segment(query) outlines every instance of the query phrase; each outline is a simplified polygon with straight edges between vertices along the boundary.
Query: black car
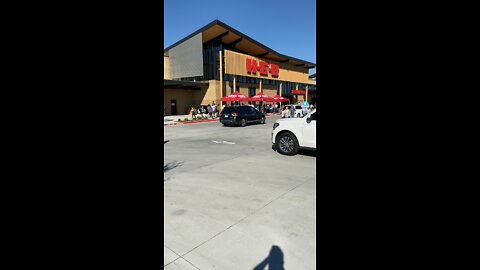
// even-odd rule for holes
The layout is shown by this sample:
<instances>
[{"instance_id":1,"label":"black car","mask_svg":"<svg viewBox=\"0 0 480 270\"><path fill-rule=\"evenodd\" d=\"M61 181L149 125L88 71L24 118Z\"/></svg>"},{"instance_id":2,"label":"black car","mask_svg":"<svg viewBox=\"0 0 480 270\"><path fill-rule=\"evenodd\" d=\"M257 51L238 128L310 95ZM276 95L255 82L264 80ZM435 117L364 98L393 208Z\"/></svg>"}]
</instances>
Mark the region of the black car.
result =
<instances>
[{"instance_id":1,"label":"black car","mask_svg":"<svg viewBox=\"0 0 480 270\"><path fill-rule=\"evenodd\" d=\"M235 125L246 126L247 123L256 123L265 124L265 114L250 106L232 106L230 107L225 107L221 112L220 117L220 121L224 126Z\"/></svg>"}]
</instances>

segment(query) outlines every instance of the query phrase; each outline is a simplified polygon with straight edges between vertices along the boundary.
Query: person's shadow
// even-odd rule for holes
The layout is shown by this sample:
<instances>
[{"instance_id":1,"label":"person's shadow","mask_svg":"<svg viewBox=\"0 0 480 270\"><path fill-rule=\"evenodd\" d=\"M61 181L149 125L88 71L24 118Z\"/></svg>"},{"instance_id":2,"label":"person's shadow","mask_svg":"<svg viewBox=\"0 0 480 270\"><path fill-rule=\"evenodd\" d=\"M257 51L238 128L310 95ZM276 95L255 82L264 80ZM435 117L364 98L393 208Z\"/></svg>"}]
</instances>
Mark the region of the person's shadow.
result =
<instances>
[{"instance_id":1,"label":"person's shadow","mask_svg":"<svg viewBox=\"0 0 480 270\"><path fill-rule=\"evenodd\" d=\"M284 270L284 257L283 253L279 247L275 245L273 245L268 256L261 263L256 266L253 270L265 270L265 268L268 264L268 270Z\"/></svg>"}]
</instances>

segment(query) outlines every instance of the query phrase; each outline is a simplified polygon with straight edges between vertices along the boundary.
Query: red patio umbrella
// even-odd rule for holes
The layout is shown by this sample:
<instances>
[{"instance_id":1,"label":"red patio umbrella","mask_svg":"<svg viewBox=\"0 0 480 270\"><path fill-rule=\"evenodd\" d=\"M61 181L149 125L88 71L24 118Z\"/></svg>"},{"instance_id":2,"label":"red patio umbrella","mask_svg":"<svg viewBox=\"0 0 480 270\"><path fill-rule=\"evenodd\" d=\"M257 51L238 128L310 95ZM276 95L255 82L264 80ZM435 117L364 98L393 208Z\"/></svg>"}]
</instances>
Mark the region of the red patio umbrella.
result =
<instances>
[{"instance_id":1,"label":"red patio umbrella","mask_svg":"<svg viewBox=\"0 0 480 270\"><path fill-rule=\"evenodd\" d=\"M286 98L282 97L278 95L275 96L269 100L272 102L290 102L290 100Z\"/></svg>"},{"instance_id":2,"label":"red patio umbrella","mask_svg":"<svg viewBox=\"0 0 480 270\"><path fill-rule=\"evenodd\" d=\"M249 97L249 101L262 101L271 102L271 100L272 98L266 95L261 92L258 93L258 94L250 98Z\"/></svg>"},{"instance_id":3,"label":"red patio umbrella","mask_svg":"<svg viewBox=\"0 0 480 270\"><path fill-rule=\"evenodd\" d=\"M239 92L235 92L231 94L221 98L221 101L248 101L249 99L249 98Z\"/></svg>"}]
</instances>

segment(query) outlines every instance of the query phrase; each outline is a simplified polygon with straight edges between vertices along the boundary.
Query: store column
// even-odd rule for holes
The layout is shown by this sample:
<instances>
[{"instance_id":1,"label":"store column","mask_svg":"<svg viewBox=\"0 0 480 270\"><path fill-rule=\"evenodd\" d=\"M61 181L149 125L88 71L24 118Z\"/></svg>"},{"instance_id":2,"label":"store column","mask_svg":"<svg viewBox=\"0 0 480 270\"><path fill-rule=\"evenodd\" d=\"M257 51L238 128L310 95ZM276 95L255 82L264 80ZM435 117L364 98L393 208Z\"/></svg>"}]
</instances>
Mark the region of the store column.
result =
<instances>
[{"instance_id":1,"label":"store column","mask_svg":"<svg viewBox=\"0 0 480 270\"><path fill-rule=\"evenodd\" d=\"M236 75L234 75L233 78L233 92L236 92Z\"/></svg>"},{"instance_id":2,"label":"store column","mask_svg":"<svg viewBox=\"0 0 480 270\"><path fill-rule=\"evenodd\" d=\"M220 49L219 54L220 64L220 108L219 108L220 110L223 106L223 101L221 99L224 95L223 86L223 64L222 52Z\"/></svg>"},{"instance_id":3,"label":"store column","mask_svg":"<svg viewBox=\"0 0 480 270\"><path fill-rule=\"evenodd\" d=\"M233 92L236 92L236 75L234 75L233 78Z\"/></svg>"},{"instance_id":4,"label":"store column","mask_svg":"<svg viewBox=\"0 0 480 270\"><path fill-rule=\"evenodd\" d=\"M298 92L297 92L296 96L295 104L296 103L298 103ZM296 92L297 90L298 91L298 82L296 85Z\"/></svg>"},{"instance_id":5,"label":"store column","mask_svg":"<svg viewBox=\"0 0 480 270\"><path fill-rule=\"evenodd\" d=\"M308 101L308 85L306 85L306 88L305 101L309 102Z\"/></svg>"}]
</instances>

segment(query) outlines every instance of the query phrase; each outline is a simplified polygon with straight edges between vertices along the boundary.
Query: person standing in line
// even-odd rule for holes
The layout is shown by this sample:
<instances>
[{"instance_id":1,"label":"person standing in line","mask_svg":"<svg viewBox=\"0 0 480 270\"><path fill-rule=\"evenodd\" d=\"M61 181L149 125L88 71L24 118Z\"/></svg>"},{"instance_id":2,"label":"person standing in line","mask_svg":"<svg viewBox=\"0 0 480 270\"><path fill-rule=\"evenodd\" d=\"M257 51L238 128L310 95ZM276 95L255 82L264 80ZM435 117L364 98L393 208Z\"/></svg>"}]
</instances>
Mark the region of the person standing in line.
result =
<instances>
[{"instance_id":1,"label":"person standing in line","mask_svg":"<svg viewBox=\"0 0 480 270\"><path fill-rule=\"evenodd\" d=\"M214 102L213 102L212 106L212 110L213 118L216 118L217 116L217 108Z\"/></svg>"},{"instance_id":2,"label":"person standing in line","mask_svg":"<svg viewBox=\"0 0 480 270\"><path fill-rule=\"evenodd\" d=\"M285 117L287 118L291 118L292 117L291 110L290 111L291 107L286 107L285 110L286 112Z\"/></svg>"},{"instance_id":3,"label":"person standing in line","mask_svg":"<svg viewBox=\"0 0 480 270\"><path fill-rule=\"evenodd\" d=\"M192 120L195 119L196 119L196 110L193 105L192 107L191 105L191 109L190 112Z\"/></svg>"},{"instance_id":4,"label":"person standing in line","mask_svg":"<svg viewBox=\"0 0 480 270\"><path fill-rule=\"evenodd\" d=\"M212 111L213 113L212 108L209 103L207 107L208 116L211 118L212 118Z\"/></svg>"},{"instance_id":5,"label":"person standing in line","mask_svg":"<svg viewBox=\"0 0 480 270\"><path fill-rule=\"evenodd\" d=\"M290 114L292 118L295 117L295 105L291 105L290 108Z\"/></svg>"}]
</instances>

